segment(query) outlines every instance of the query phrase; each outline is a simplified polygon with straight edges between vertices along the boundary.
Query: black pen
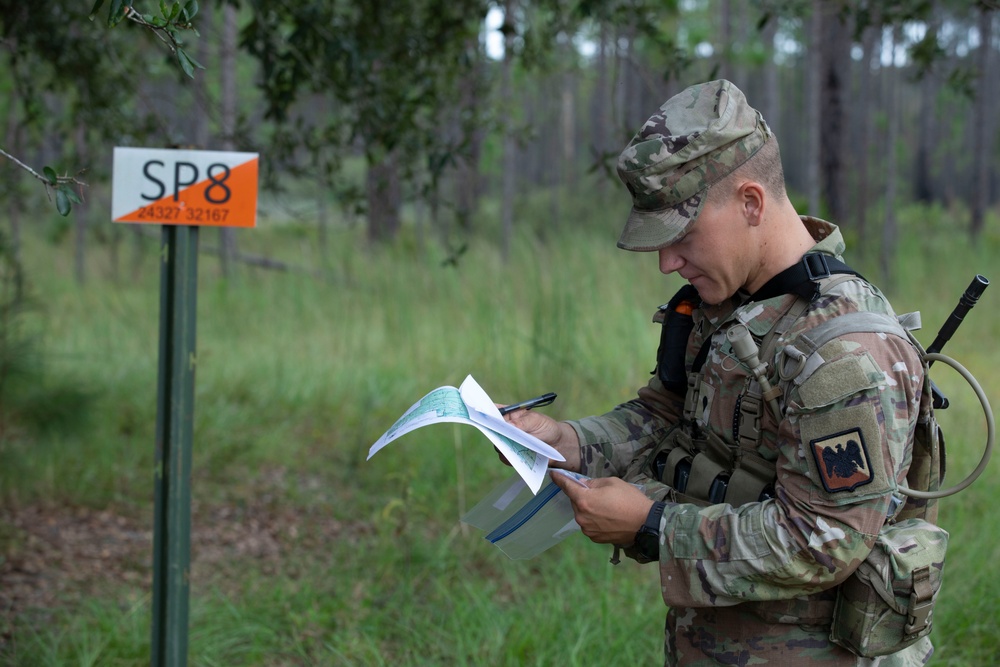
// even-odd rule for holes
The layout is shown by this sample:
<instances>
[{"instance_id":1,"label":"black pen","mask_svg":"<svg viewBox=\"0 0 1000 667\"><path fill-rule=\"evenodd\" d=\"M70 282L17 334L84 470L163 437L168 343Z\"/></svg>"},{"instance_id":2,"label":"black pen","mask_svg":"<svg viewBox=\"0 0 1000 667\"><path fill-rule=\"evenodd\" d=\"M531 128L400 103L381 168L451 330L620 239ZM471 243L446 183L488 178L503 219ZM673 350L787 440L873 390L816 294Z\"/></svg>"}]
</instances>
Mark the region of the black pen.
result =
<instances>
[{"instance_id":1,"label":"black pen","mask_svg":"<svg viewBox=\"0 0 1000 667\"><path fill-rule=\"evenodd\" d=\"M499 411L502 416L519 409L528 409L550 405L556 399L557 395L551 392L540 396L500 408Z\"/></svg>"}]
</instances>

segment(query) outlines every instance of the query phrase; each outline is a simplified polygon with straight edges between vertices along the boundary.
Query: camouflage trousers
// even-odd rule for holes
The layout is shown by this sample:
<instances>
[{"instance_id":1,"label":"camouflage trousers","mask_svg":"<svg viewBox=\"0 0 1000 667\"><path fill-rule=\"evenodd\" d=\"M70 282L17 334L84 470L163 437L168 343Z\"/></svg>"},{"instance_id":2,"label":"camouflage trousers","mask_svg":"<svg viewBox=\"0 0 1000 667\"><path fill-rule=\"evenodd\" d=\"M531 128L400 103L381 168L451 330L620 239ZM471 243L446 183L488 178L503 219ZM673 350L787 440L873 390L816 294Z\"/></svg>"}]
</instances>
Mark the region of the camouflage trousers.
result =
<instances>
[{"instance_id":1,"label":"camouflage trousers","mask_svg":"<svg viewBox=\"0 0 1000 667\"><path fill-rule=\"evenodd\" d=\"M919 667L927 664L933 652L930 640L925 637L901 652L872 659L859 657L829 640L830 627L765 622L749 609L747 604L730 607L670 609L667 615L665 639L665 667L713 667L719 665L742 667L755 665L809 667L817 666L830 667Z\"/></svg>"}]
</instances>

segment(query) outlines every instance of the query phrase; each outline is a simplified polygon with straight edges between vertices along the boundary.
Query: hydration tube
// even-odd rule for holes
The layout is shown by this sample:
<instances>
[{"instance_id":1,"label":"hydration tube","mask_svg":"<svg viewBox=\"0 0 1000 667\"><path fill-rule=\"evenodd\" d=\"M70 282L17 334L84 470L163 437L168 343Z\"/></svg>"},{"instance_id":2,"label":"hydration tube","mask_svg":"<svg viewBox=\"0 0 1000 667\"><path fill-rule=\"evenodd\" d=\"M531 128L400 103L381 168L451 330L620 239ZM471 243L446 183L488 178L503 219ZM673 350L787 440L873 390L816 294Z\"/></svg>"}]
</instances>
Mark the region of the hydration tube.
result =
<instances>
[{"instance_id":1,"label":"hydration tube","mask_svg":"<svg viewBox=\"0 0 1000 667\"><path fill-rule=\"evenodd\" d=\"M987 427L987 438L984 453L977 467L961 482L948 488L935 491L922 491L899 487L899 492L904 495L922 499L937 499L952 495L963 490L973 483L983 472L990 459L994 445L995 433L995 421L989 402L982 387L971 373L959 363L953 359L940 353L932 352L925 355L924 360L929 363L939 361L954 368L969 384L973 389L984 411Z\"/></svg>"}]
</instances>

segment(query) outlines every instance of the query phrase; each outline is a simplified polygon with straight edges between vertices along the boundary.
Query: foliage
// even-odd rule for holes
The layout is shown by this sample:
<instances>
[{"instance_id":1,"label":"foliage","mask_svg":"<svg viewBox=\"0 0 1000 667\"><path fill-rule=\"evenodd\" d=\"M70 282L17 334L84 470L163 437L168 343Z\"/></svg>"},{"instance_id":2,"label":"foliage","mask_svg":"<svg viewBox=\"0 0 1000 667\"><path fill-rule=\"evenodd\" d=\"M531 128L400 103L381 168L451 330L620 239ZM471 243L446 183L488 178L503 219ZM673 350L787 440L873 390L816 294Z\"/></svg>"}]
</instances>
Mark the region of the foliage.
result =
<instances>
[{"instance_id":1,"label":"foliage","mask_svg":"<svg viewBox=\"0 0 1000 667\"><path fill-rule=\"evenodd\" d=\"M265 155L265 174L306 174L336 191L345 207L360 210L361 191L342 177L344 162L361 147L373 165L388 155L399 168L411 192L436 203L440 178L452 167L476 170L481 136L505 125L513 114L489 102L499 67L482 49L482 20L488 11L503 6L489 0L395 2L274 2L247 0L242 7L242 49L260 66L266 121L256 123L245 141ZM64 158L75 151L68 132L78 125L86 126L87 141L96 144L139 142L149 128L152 111L142 87L149 80L149 41L162 53L165 44L189 79L200 66L183 40L199 34L192 23L201 17L197 0L153 4L122 0L95 0L88 16L118 30L91 30L81 3L63 0L46 3L46 12L31 12L27 2L0 0L0 35L16 86L12 99L23 107L22 124L31 131L33 144L48 143ZM565 54L582 34L591 40L599 24L629 43L623 57L642 62L647 88L671 84L694 72L716 74L681 36L697 23L707 36L714 34L717 18L712 2L651 2L647 0L537 0L517 3L501 29L511 37L519 67L594 70L594 64L579 53L572 59ZM958 1L847 2L836 2L858 35L868 25L928 23L936 6L957 22L967 20L974 8ZM916 76L950 58L945 78L953 88L972 93L980 76L967 60L956 59L941 35L930 31L909 45ZM755 0L751 16L759 17L759 26L779 16L789 25L808 17L811 5L803 0ZM53 196L59 212L69 213L76 190L57 188ZM180 143L159 121L151 143ZM768 54L757 50L755 66Z\"/></svg>"},{"instance_id":2,"label":"foliage","mask_svg":"<svg viewBox=\"0 0 1000 667\"><path fill-rule=\"evenodd\" d=\"M19 103L25 126L35 129L39 136L50 136L64 129L68 118L50 113L42 100L46 95L58 91L71 114L86 122L93 120L96 127L104 126L99 117L102 109L111 111L123 103L124 73L116 73L100 44L81 29L84 15L74 3L48 3L44 12L34 11L28 3L14 2L0 2L0 40L7 48L3 51L14 86L9 103ZM79 199L71 185L84 186L76 177L58 176L52 167L45 166L40 174L3 150L0 156L11 160L45 185L47 192L54 188L57 209L63 216L68 214L74 201Z\"/></svg>"},{"instance_id":3,"label":"foliage","mask_svg":"<svg viewBox=\"0 0 1000 667\"><path fill-rule=\"evenodd\" d=\"M679 10L677 0L662 1L638 0L577 0L571 3L560 0L542 0L527 4L520 21L510 22L510 29L519 32L523 38L523 48L520 53L527 68L548 64L559 53L558 45L571 40L573 36L582 31L591 31L594 26L603 25L628 32L630 38L646 42L651 50L660 49L662 55L676 51L675 37L665 27L665 20L676 16Z\"/></svg>"},{"instance_id":4,"label":"foliage","mask_svg":"<svg viewBox=\"0 0 1000 667\"><path fill-rule=\"evenodd\" d=\"M179 36L179 32L191 30L196 34L192 21L199 8L197 0L190 0L182 6L180 2L169 3L161 0L159 4L160 16L149 13L143 14L133 7L134 0L110 0L107 17L107 25L111 29L126 18L148 29L169 47L177 57L179 65L188 76L194 78L194 68L205 68L195 61L182 47L183 42ZM93 21L106 0L96 0L88 18Z\"/></svg>"},{"instance_id":5,"label":"foliage","mask_svg":"<svg viewBox=\"0 0 1000 667\"><path fill-rule=\"evenodd\" d=\"M43 172L40 174L30 167L22 163L15 157L0 148L0 156L7 158L26 171L44 184L46 192L50 199L54 191L57 210L61 216L67 216L71 210L73 203L81 203L82 199L77 190L81 191L87 185L75 177L67 175L58 175L52 167L47 166L43 167ZM72 188L75 184L77 189Z\"/></svg>"},{"instance_id":6,"label":"foliage","mask_svg":"<svg viewBox=\"0 0 1000 667\"><path fill-rule=\"evenodd\" d=\"M478 27L488 8L484 0L441 1L437 0L345 3L335 2L274 3L250 0L251 18L242 29L241 45L261 63L261 88L265 101L267 118L286 121L296 102L311 93L328 95L337 103L334 115L316 124L325 140L322 152L336 154L360 139L373 161L398 148L407 163L427 153L438 138L435 125L444 110L459 97L459 85L466 82L478 63Z\"/></svg>"},{"instance_id":7,"label":"foliage","mask_svg":"<svg viewBox=\"0 0 1000 667\"><path fill-rule=\"evenodd\" d=\"M39 136L51 140L82 126L102 139L121 138L123 126L138 130L143 124L129 112L137 69L118 60L115 46L121 41L90 30L79 2L49 2L44 12L34 11L28 3L0 0L0 43L4 44L14 88L11 103L20 104L24 123ZM182 69L191 77L195 67L201 67L182 47L179 31L194 30L191 21L198 11L198 1L191 0L184 6L160 2L161 15L141 14L133 7L133 0L111 0L106 25L113 27L126 18L155 35L175 54ZM63 216L70 214L73 204L82 203L82 191L87 185L76 176L58 175L56 169L46 164L39 173L0 147L0 156L9 159L45 185L47 194L54 197L57 210ZM57 95L65 115L50 109L46 99ZM89 17L92 21L105 0L96 0ZM139 58L129 58L126 62L140 64ZM129 51L137 50L133 44Z\"/></svg>"}]
</instances>

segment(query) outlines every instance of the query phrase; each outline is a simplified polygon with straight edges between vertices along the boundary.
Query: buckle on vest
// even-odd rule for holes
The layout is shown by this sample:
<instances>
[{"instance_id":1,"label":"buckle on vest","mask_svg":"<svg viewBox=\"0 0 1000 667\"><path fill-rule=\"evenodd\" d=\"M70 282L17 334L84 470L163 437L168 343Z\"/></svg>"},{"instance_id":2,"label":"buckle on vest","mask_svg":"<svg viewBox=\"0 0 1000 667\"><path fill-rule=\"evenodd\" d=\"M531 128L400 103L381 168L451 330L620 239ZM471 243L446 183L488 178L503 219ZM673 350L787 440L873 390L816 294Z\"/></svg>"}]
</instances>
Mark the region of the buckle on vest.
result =
<instances>
[{"instance_id":1,"label":"buckle on vest","mask_svg":"<svg viewBox=\"0 0 1000 667\"><path fill-rule=\"evenodd\" d=\"M819 253L808 253L803 256L802 260L802 264L806 272L807 280L814 281L829 277L831 273L826 255Z\"/></svg>"},{"instance_id":2,"label":"buckle on vest","mask_svg":"<svg viewBox=\"0 0 1000 667\"><path fill-rule=\"evenodd\" d=\"M925 566L914 570L911 574L913 581L913 590L910 596L910 602L907 623L904 628L905 635L910 637L922 632L928 627L934 604L930 580L929 567Z\"/></svg>"},{"instance_id":3,"label":"buckle on vest","mask_svg":"<svg viewBox=\"0 0 1000 667\"><path fill-rule=\"evenodd\" d=\"M908 636L912 636L923 632L929 624L930 618L934 604L931 600L920 601L920 602L914 600L915 595L911 593L911 606L909 611L908 622L904 629L904 633Z\"/></svg>"}]
</instances>

